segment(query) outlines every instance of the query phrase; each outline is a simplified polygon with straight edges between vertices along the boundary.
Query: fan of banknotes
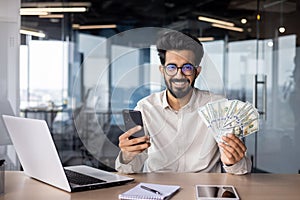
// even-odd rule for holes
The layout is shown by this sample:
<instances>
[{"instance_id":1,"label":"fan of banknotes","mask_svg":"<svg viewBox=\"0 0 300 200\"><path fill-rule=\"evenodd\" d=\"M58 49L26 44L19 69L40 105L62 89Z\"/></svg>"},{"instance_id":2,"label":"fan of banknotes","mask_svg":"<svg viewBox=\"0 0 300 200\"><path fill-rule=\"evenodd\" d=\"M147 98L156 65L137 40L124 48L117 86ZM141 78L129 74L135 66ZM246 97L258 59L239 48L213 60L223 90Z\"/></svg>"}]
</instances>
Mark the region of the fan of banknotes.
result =
<instances>
[{"instance_id":1,"label":"fan of banknotes","mask_svg":"<svg viewBox=\"0 0 300 200\"><path fill-rule=\"evenodd\" d=\"M235 134L237 137L241 138L251 134L258 131L259 127L259 115L256 108L252 104L248 102L244 102L237 100L231 100L223 99L225 100L220 100L209 103L202 107L198 109L199 114L204 121L208 128L212 130L215 138L217 142L222 142L222 136L231 133Z\"/></svg>"}]
</instances>

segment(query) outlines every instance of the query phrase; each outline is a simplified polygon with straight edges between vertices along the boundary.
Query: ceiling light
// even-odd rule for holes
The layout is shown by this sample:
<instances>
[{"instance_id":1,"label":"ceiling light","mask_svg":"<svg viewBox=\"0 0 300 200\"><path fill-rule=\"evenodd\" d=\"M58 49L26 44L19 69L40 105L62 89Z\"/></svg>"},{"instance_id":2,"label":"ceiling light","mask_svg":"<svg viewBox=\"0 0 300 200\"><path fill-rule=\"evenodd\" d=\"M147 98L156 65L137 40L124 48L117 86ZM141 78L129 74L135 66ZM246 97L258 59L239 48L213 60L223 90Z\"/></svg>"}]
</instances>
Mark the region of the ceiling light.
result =
<instances>
[{"instance_id":1,"label":"ceiling light","mask_svg":"<svg viewBox=\"0 0 300 200\"><path fill-rule=\"evenodd\" d=\"M241 18L241 23L244 24L248 23L247 22L247 19L243 18L242 20Z\"/></svg>"},{"instance_id":2,"label":"ceiling light","mask_svg":"<svg viewBox=\"0 0 300 200\"><path fill-rule=\"evenodd\" d=\"M215 23L227 26L232 26L233 28L234 24L234 23L229 22L221 20L211 18L200 16L199 15L198 20L203 21L214 23Z\"/></svg>"},{"instance_id":3,"label":"ceiling light","mask_svg":"<svg viewBox=\"0 0 300 200\"><path fill-rule=\"evenodd\" d=\"M73 24L72 27L74 29L79 29L80 25L78 24Z\"/></svg>"},{"instance_id":4,"label":"ceiling light","mask_svg":"<svg viewBox=\"0 0 300 200\"><path fill-rule=\"evenodd\" d=\"M36 11L32 12L34 11L30 12L20 10L20 15L37 15L41 16L43 15L47 15L50 13L43 11Z\"/></svg>"},{"instance_id":5,"label":"ceiling light","mask_svg":"<svg viewBox=\"0 0 300 200\"><path fill-rule=\"evenodd\" d=\"M226 26L218 24L213 23L212 26L215 27L226 29L239 32L243 32L244 31L243 28L236 27Z\"/></svg>"},{"instance_id":6,"label":"ceiling light","mask_svg":"<svg viewBox=\"0 0 300 200\"><path fill-rule=\"evenodd\" d=\"M281 26L282 27L278 27L280 28L278 29L280 33L284 33L285 31L285 27Z\"/></svg>"},{"instance_id":7,"label":"ceiling light","mask_svg":"<svg viewBox=\"0 0 300 200\"><path fill-rule=\"evenodd\" d=\"M259 15L258 13L256 17L256 18L258 22L261 18L260 13Z\"/></svg>"},{"instance_id":8,"label":"ceiling light","mask_svg":"<svg viewBox=\"0 0 300 200\"><path fill-rule=\"evenodd\" d=\"M40 31L35 31L22 29L20 30L20 34L22 34L29 35L37 37L44 38L46 37L45 33L44 33Z\"/></svg>"},{"instance_id":9,"label":"ceiling light","mask_svg":"<svg viewBox=\"0 0 300 200\"><path fill-rule=\"evenodd\" d=\"M214 39L214 37L198 37L198 40L202 42L211 41L215 40Z\"/></svg>"},{"instance_id":10,"label":"ceiling light","mask_svg":"<svg viewBox=\"0 0 300 200\"><path fill-rule=\"evenodd\" d=\"M39 12L52 12L50 13L57 12L86 12L87 10L87 8L85 7L48 7L46 8L22 8L20 9L20 13L24 13Z\"/></svg>"},{"instance_id":11,"label":"ceiling light","mask_svg":"<svg viewBox=\"0 0 300 200\"><path fill-rule=\"evenodd\" d=\"M74 24L71 26L75 29L105 29L112 28L116 28L117 26L116 24L100 25L84 25Z\"/></svg>"},{"instance_id":12,"label":"ceiling light","mask_svg":"<svg viewBox=\"0 0 300 200\"><path fill-rule=\"evenodd\" d=\"M273 47L273 43L274 42L270 41L266 44L270 47Z\"/></svg>"},{"instance_id":13,"label":"ceiling light","mask_svg":"<svg viewBox=\"0 0 300 200\"><path fill-rule=\"evenodd\" d=\"M50 14L46 15L39 15L39 18L64 18L64 15L62 14Z\"/></svg>"},{"instance_id":14,"label":"ceiling light","mask_svg":"<svg viewBox=\"0 0 300 200\"><path fill-rule=\"evenodd\" d=\"M39 8L46 7L90 7L91 5L91 3L89 2L68 2L62 1L64 2L27 2L21 3L21 7L23 8L34 7L41 7Z\"/></svg>"}]
</instances>

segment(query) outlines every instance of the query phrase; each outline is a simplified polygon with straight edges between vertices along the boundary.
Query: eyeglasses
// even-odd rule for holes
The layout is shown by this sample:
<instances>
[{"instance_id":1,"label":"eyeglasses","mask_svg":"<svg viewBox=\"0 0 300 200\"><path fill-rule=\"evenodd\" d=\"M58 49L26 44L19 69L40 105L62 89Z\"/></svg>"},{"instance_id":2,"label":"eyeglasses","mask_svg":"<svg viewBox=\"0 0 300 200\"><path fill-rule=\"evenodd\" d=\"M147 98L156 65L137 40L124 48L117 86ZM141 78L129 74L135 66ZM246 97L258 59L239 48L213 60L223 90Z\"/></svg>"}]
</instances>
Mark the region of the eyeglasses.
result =
<instances>
[{"instance_id":1,"label":"eyeglasses","mask_svg":"<svg viewBox=\"0 0 300 200\"><path fill-rule=\"evenodd\" d=\"M180 68L179 66L178 68L176 64L169 64L165 66L164 67L165 71L167 74L167 75L171 76L175 76L177 73L179 68L180 70L181 68L181 71L184 75L189 76L193 74L194 72L195 67L191 64L189 63L185 63L187 64L183 64Z\"/></svg>"}]
</instances>

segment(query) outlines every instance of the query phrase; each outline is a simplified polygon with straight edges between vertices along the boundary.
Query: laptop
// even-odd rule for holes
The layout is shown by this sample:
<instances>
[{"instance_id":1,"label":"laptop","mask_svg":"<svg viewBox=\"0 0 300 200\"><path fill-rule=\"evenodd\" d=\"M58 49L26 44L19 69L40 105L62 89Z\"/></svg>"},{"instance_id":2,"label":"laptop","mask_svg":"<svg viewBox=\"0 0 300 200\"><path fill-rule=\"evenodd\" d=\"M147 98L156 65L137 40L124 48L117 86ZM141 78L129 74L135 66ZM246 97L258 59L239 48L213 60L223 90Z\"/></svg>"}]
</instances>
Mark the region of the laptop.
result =
<instances>
[{"instance_id":1,"label":"laptop","mask_svg":"<svg viewBox=\"0 0 300 200\"><path fill-rule=\"evenodd\" d=\"M2 115L4 121L22 166L26 175L33 178L61 189L70 192L74 192L121 185L134 180L133 178L128 177L83 165L63 167L48 127L46 121L12 116L6 115Z\"/></svg>"}]
</instances>

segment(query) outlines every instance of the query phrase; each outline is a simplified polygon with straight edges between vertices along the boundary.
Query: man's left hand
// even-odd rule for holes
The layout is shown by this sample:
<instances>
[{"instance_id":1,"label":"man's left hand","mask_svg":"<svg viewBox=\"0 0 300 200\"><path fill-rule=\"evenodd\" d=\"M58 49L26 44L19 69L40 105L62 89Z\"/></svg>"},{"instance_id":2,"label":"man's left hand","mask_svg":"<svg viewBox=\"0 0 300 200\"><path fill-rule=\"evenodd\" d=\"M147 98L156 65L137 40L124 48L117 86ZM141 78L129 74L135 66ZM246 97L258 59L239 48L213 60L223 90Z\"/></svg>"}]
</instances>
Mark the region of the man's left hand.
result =
<instances>
[{"instance_id":1,"label":"man's left hand","mask_svg":"<svg viewBox=\"0 0 300 200\"><path fill-rule=\"evenodd\" d=\"M218 144L221 149L221 161L226 165L232 165L238 162L244 157L245 157L245 153L247 149L243 142L237 137L233 134L228 134L230 135L224 136L222 138L224 142L223 144L222 142Z\"/></svg>"}]
</instances>

